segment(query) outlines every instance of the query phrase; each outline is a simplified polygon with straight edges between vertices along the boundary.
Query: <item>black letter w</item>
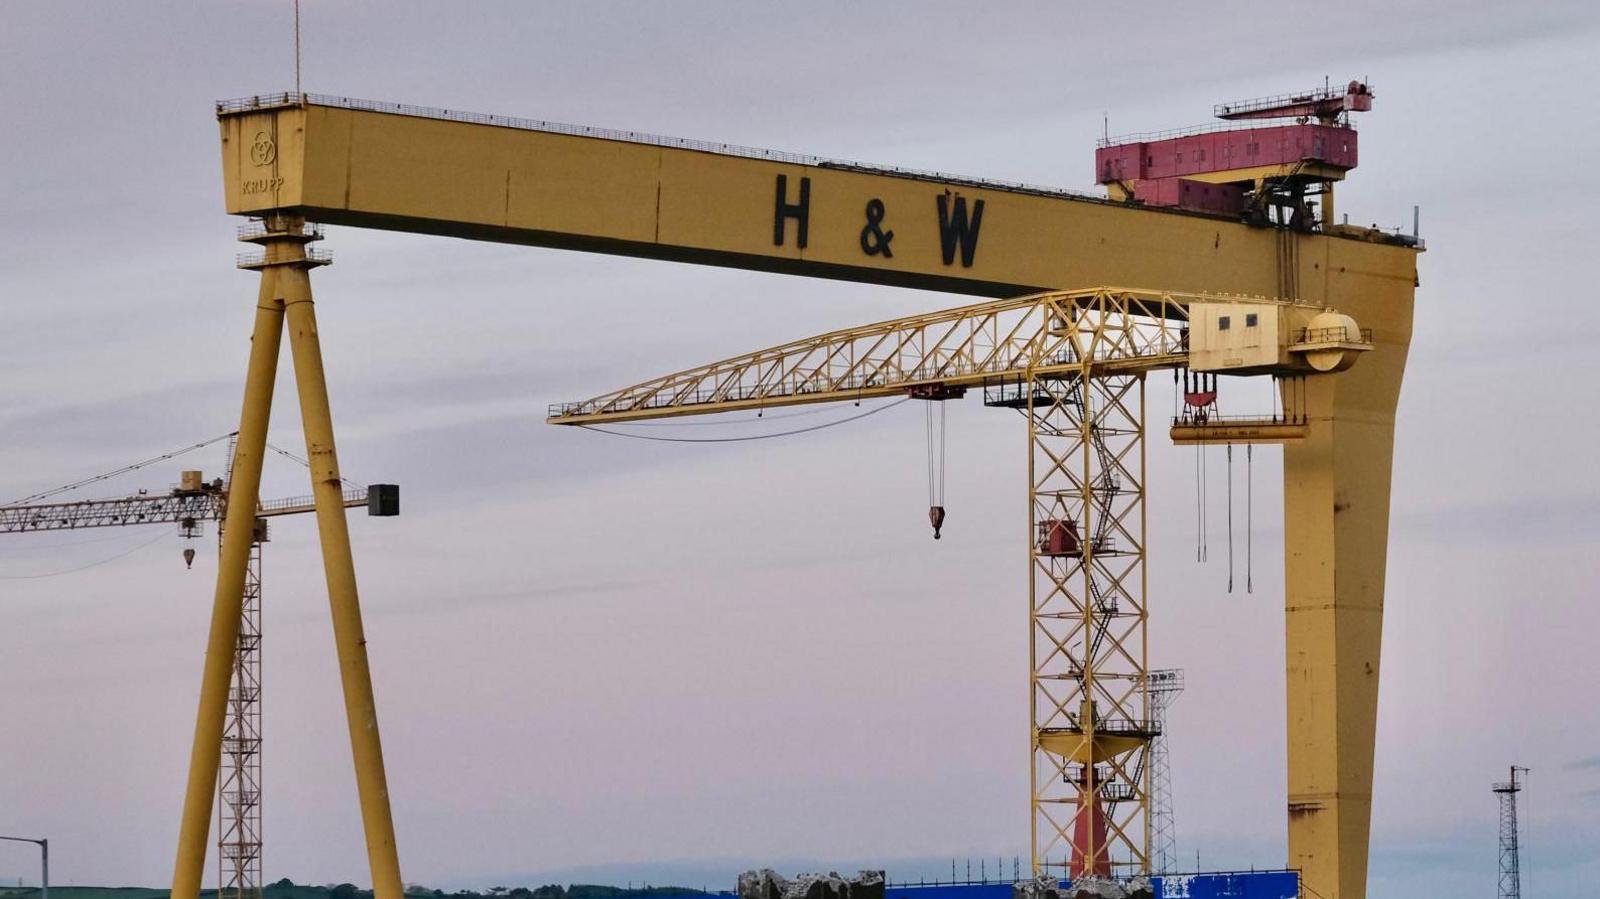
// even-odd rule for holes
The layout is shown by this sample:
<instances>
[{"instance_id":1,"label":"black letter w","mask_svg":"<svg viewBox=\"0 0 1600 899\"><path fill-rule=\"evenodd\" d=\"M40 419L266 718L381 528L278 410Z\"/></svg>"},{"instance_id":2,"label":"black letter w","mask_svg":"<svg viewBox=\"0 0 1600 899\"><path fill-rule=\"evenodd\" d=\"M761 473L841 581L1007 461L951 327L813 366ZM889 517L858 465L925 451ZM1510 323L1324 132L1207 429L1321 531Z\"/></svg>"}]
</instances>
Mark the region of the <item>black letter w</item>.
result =
<instances>
[{"instance_id":1,"label":"black letter w","mask_svg":"<svg viewBox=\"0 0 1600 899\"><path fill-rule=\"evenodd\" d=\"M984 199L975 200L971 217L969 222L966 199L960 196L954 198L954 213L950 212L950 193L946 192L937 197L942 256L945 265L953 264L958 242L960 247L962 267L970 267L974 260L984 207Z\"/></svg>"}]
</instances>

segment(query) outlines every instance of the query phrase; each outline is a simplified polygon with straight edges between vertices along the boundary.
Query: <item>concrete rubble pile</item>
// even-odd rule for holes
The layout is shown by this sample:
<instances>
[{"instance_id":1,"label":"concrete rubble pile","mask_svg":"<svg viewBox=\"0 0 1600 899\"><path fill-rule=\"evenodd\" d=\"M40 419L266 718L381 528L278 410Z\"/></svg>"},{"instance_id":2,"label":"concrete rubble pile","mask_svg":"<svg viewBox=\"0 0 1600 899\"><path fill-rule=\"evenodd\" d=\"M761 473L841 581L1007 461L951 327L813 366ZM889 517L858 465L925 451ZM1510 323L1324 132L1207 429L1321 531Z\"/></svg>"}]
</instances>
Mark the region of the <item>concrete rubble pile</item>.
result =
<instances>
[{"instance_id":1,"label":"concrete rubble pile","mask_svg":"<svg viewBox=\"0 0 1600 899\"><path fill-rule=\"evenodd\" d=\"M1092 876L1081 877L1069 886L1063 887L1055 876L1041 875L1033 879L1021 881L1013 885L1013 899L1154 899L1154 890L1150 881L1142 877L1135 877L1125 881L1118 881Z\"/></svg>"},{"instance_id":2,"label":"concrete rubble pile","mask_svg":"<svg viewBox=\"0 0 1600 899\"><path fill-rule=\"evenodd\" d=\"M855 877L845 878L834 872L826 874L802 874L791 881L770 869L746 871L738 877L738 899L884 899L886 879L883 871L860 871Z\"/></svg>"}]
</instances>

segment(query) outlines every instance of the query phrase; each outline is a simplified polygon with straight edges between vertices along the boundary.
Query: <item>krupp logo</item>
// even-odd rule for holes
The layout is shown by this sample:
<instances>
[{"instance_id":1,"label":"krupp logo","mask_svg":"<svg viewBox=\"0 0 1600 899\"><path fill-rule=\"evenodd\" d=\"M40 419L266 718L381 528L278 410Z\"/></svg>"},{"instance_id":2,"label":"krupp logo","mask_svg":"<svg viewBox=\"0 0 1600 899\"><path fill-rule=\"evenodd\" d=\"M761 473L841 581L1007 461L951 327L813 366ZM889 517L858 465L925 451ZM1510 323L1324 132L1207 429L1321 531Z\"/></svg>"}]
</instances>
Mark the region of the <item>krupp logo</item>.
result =
<instances>
[{"instance_id":1,"label":"krupp logo","mask_svg":"<svg viewBox=\"0 0 1600 899\"><path fill-rule=\"evenodd\" d=\"M250 152L252 162L258 166L264 166L272 163L276 157L276 146L267 131L260 131L255 136Z\"/></svg>"}]
</instances>

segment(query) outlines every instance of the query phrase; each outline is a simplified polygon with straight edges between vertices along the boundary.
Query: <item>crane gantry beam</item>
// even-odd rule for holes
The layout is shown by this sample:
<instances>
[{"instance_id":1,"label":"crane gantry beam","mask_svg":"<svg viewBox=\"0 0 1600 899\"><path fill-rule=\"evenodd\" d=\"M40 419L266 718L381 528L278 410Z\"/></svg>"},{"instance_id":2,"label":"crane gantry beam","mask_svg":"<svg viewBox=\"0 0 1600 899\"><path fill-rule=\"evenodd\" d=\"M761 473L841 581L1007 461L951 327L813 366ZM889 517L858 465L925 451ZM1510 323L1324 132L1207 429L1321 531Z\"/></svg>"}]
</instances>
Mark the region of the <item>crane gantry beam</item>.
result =
<instances>
[{"instance_id":1,"label":"crane gantry beam","mask_svg":"<svg viewBox=\"0 0 1600 899\"><path fill-rule=\"evenodd\" d=\"M630 132L299 93L283 93L218 103L225 207L229 213L569 249L997 297L1094 284L1148 284L1179 291L1295 298L1341 310L1372 329L1375 351L1351 371L1313 379L1302 398L1306 436L1285 447L1286 701L1288 712L1288 863L1322 899L1361 899L1365 894L1395 413L1412 329L1419 242L1323 220L1307 232L1249 225L1233 215L1153 208L1048 189ZM371 853L393 871L384 809L364 800ZM379 899L399 899L395 876L374 871ZM194 899L195 879L175 877L175 899ZM179 857L190 859L199 843L186 823Z\"/></svg>"}]
</instances>

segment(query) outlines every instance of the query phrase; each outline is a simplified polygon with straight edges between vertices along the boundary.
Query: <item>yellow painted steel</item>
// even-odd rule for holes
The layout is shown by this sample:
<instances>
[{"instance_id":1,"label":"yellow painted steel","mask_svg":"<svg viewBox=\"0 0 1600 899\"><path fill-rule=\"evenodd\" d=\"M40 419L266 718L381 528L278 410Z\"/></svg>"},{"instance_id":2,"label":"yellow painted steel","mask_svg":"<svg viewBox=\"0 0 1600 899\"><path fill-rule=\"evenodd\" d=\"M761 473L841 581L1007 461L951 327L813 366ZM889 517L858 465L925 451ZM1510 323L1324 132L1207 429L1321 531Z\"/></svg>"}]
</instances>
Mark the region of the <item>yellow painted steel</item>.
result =
<instances>
[{"instance_id":1,"label":"yellow painted steel","mask_svg":"<svg viewBox=\"0 0 1600 899\"><path fill-rule=\"evenodd\" d=\"M259 488L284 317L284 306L276 267L262 270L237 441L233 457L229 502L224 523L214 601L173 876L171 895L177 899L197 899L200 891L210 833L212 807L218 782L221 743L240 623L241 608L259 498Z\"/></svg>"},{"instance_id":2,"label":"yellow painted steel","mask_svg":"<svg viewBox=\"0 0 1600 899\"><path fill-rule=\"evenodd\" d=\"M1285 447L1286 608L1290 865L1301 869L1308 892L1324 899L1362 899L1365 888L1394 416L1411 332L1417 249L1370 232L1334 226L1314 235L1250 226L1226 218L1067 196L744 153L515 127L506 120L456 121L437 113L363 110L350 103L291 97L219 106L227 209L252 216L285 209L321 222L620 254L992 296L1095 284L1149 284L1176 291L1294 297L1341 310L1372 329L1375 351L1349 372L1319 377L1303 399L1309 435ZM943 252L939 197L985 208L970 258ZM802 179L808 187L807 241L800 247L798 218L782 218L781 240L773 232L780 175L788 203L799 203ZM873 199L883 204L882 228L894 231L892 255L869 251L866 216Z\"/></svg>"},{"instance_id":3,"label":"yellow painted steel","mask_svg":"<svg viewBox=\"0 0 1600 899\"><path fill-rule=\"evenodd\" d=\"M272 215L264 226L244 238L265 246L264 258L245 266L261 270L261 282L222 545L217 586L171 894L174 899L198 899L210 827L211 800L217 781L220 748L248 556L259 504L259 483L284 323L287 318L311 470L314 505L318 521L356 773L376 899L401 899L403 894L348 535L343 484L339 475L308 272L318 262L308 257L304 244L315 238L298 216Z\"/></svg>"},{"instance_id":4,"label":"yellow painted steel","mask_svg":"<svg viewBox=\"0 0 1600 899\"><path fill-rule=\"evenodd\" d=\"M299 396L339 667L375 899L401 899L403 891L376 710L349 536L326 382L310 284L304 267L288 270L284 292L289 338Z\"/></svg>"}]
</instances>

